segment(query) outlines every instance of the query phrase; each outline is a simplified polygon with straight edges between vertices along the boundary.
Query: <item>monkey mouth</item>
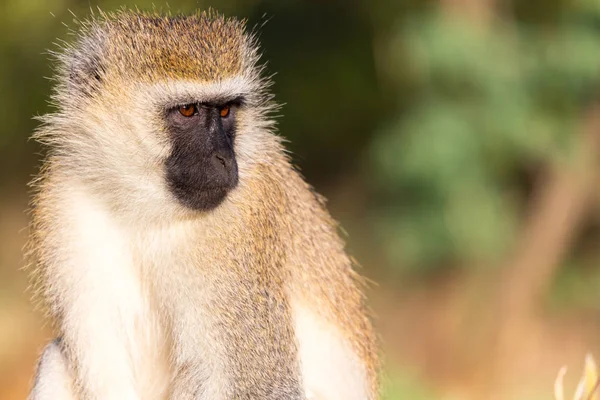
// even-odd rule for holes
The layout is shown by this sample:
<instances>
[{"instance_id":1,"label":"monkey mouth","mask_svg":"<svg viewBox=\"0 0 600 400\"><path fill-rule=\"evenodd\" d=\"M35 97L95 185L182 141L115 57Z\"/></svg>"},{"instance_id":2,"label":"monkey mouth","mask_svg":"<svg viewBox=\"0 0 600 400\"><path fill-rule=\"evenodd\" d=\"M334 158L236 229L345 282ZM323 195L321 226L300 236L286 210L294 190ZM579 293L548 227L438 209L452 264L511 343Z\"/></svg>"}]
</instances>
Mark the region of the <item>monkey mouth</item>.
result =
<instances>
[{"instance_id":1,"label":"monkey mouth","mask_svg":"<svg viewBox=\"0 0 600 400\"><path fill-rule=\"evenodd\" d=\"M193 188L189 186L176 184L171 186L171 191L180 203L186 207L198 211L209 211L214 209L220 205L226 198L229 193L237 184L227 187L224 186L211 188Z\"/></svg>"},{"instance_id":2,"label":"monkey mouth","mask_svg":"<svg viewBox=\"0 0 600 400\"><path fill-rule=\"evenodd\" d=\"M204 158L205 162L199 162L197 153L193 157L194 162L186 162L185 158L170 156L166 164L168 186L171 192L181 204L188 208L199 211L209 211L219 206L226 198L229 192L238 185L238 171L236 161L234 157L227 158L219 156Z\"/></svg>"}]
</instances>

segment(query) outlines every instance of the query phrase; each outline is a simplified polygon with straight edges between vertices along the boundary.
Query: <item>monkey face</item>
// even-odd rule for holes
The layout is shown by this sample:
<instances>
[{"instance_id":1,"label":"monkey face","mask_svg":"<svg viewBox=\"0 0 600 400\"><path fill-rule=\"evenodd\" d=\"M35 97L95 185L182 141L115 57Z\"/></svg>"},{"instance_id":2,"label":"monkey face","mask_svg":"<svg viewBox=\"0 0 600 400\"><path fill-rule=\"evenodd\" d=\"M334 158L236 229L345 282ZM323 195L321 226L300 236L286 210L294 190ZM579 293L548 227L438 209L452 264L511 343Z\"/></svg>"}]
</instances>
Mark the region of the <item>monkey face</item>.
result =
<instances>
[{"instance_id":1,"label":"monkey face","mask_svg":"<svg viewBox=\"0 0 600 400\"><path fill-rule=\"evenodd\" d=\"M227 195L238 183L238 168L234 148L237 110L242 105L241 98L225 102L193 103L167 109L165 114L167 132L171 142L171 150L165 162L166 177L168 188L181 204L194 210L207 211L215 208L225 199Z\"/></svg>"}]
</instances>

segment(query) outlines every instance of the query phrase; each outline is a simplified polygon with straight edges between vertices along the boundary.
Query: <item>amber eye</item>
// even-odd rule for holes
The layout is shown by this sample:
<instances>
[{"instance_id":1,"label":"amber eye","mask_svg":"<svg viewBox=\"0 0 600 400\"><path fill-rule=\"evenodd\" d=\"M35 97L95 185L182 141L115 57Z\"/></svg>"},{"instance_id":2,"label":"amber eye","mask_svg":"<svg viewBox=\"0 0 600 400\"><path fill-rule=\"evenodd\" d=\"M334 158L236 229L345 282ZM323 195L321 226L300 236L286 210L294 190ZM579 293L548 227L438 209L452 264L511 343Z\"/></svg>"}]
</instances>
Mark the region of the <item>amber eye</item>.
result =
<instances>
[{"instance_id":1,"label":"amber eye","mask_svg":"<svg viewBox=\"0 0 600 400\"><path fill-rule=\"evenodd\" d=\"M219 111L221 118L226 118L230 113L230 106L228 105L224 105L226 106L221 107Z\"/></svg>"},{"instance_id":2,"label":"amber eye","mask_svg":"<svg viewBox=\"0 0 600 400\"><path fill-rule=\"evenodd\" d=\"M197 109L196 110L196 105L192 104L187 104L189 105L186 105L179 107L179 110L180 114L186 117L191 117L196 113Z\"/></svg>"}]
</instances>

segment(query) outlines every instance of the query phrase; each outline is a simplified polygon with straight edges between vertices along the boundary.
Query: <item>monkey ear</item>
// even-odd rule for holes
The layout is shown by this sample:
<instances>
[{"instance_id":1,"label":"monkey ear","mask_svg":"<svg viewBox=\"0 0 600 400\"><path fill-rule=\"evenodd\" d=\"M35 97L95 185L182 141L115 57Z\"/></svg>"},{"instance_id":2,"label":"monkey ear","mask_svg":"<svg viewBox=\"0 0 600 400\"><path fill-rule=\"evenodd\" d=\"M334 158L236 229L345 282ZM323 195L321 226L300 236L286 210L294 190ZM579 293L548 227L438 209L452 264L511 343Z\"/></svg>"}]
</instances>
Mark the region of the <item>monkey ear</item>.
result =
<instances>
[{"instance_id":1,"label":"monkey ear","mask_svg":"<svg viewBox=\"0 0 600 400\"><path fill-rule=\"evenodd\" d=\"M66 53L65 68L66 76L69 88L85 95L92 95L99 87L102 83L104 71L104 67L100 61L103 48L102 42L97 35L91 35L78 43Z\"/></svg>"}]
</instances>

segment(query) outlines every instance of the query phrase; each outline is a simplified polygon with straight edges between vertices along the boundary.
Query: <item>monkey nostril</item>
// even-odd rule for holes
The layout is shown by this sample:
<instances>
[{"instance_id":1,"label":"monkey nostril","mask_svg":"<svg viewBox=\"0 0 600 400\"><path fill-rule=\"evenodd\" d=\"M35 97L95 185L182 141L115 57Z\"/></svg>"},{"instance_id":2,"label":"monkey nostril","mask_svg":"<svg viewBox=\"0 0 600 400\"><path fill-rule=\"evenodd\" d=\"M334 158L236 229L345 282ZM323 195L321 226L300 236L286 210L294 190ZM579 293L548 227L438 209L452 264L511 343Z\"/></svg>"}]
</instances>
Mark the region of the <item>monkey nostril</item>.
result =
<instances>
[{"instance_id":1,"label":"monkey nostril","mask_svg":"<svg viewBox=\"0 0 600 400\"><path fill-rule=\"evenodd\" d=\"M214 153L212 159L213 167L221 169L227 172L228 173L230 173L233 167L233 160L227 155L220 153Z\"/></svg>"},{"instance_id":2,"label":"monkey nostril","mask_svg":"<svg viewBox=\"0 0 600 400\"><path fill-rule=\"evenodd\" d=\"M225 158L219 155L215 155L215 156L217 159L221 164L225 169L227 166L227 162L226 164Z\"/></svg>"}]
</instances>

